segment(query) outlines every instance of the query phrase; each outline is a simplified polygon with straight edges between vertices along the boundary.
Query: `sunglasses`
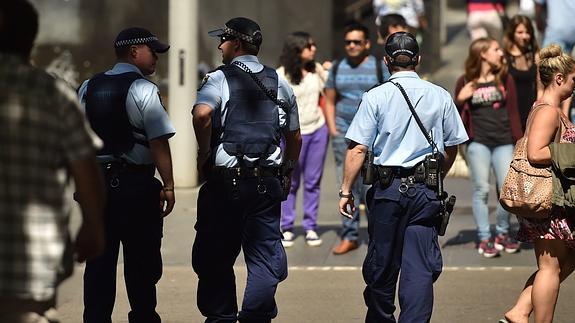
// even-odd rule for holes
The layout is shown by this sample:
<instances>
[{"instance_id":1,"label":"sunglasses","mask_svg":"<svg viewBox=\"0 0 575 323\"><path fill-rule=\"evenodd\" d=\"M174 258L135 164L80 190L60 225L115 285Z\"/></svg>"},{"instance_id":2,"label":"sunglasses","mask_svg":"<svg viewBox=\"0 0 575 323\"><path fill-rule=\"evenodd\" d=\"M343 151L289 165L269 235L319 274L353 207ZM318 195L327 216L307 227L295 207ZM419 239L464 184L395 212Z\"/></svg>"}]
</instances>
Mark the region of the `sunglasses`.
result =
<instances>
[{"instance_id":1,"label":"sunglasses","mask_svg":"<svg viewBox=\"0 0 575 323\"><path fill-rule=\"evenodd\" d=\"M356 46L360 45L364 43L364 40L346 40L348 39L344 40L345 45L348 46L352 44L356 45Z\"/></svg>"},{"instance_id":2,"label":"sunglasses","mask_svg":"<svg viewBox=\"0 0 575 323\"><path fill-rule=\"evenodd\" d=\"M225 34L220 36L220 44L222 44L226 42L227 41L229 41L237 39L237 37Z\"/></svg>"}]
</instances>

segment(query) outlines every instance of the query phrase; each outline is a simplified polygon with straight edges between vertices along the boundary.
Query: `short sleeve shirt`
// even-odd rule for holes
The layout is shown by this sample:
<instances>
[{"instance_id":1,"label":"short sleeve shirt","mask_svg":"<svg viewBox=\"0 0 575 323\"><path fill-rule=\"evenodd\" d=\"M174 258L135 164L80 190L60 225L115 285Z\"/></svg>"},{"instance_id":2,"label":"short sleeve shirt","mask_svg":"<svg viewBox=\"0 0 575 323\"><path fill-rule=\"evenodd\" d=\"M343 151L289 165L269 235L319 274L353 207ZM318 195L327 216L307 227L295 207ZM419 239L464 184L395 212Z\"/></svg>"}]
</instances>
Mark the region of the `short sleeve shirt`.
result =
<instances>
[{"instance_id":1,"label":"short sleeve shirt","mask_svg":"<svg viewBox=\"0 0 575 323\"><path fill-rule=\"evenodd\" d=\"M146 135L135 132L133 132L134 137L141 140L149 141L161 137L171 138L176 132L161 101L159 90L157 86L146 79L142 78L133 82L129 89L126 99L126 109L130 123L135 127L144 130ZM138 164L152 164L153 160L149 148L139 143L135 143L134 148L120 157L131 163ZM140 70L135 66L127 63L118 63L110 70L104 73L108 75L114 75L132 72L142 74ZM85 107L85 95L89 80L83 83L78 92L79 97L83 106ZM101 162L110 161L116 157L109 155L97 156Z\"/></svg>"},{"instance_id":2,"label":"short sleeve shirt","mask_svg":"<svg viewBox=\"0 0 575 323\"><path fill-rule=\"evenodd\" d=\"M64 198L67 181L67 168L70 163L85 159L94 158L96 150L102 143L93 133L84 118L75 93L68 85L25 63L16 57L0 54L0 148L0 246L0 296L16 297L42 301L52 298L63 275L70 273L73 259L65 253L69 241L68 230L69 206Z\"/></svg>"},{"instance_id":3,"label":"short sleeve shirt","mask_svg":"<svg viewBox=\"0 0 575 323\"><path fill-rule=\"evenodd\" d=\"M358 111L349 129L345 138L366 146L374 152L374 164L378 165L410 168L422 161L426 155L432 153L432 149L413 117L403 96L397 87L389 81L364 94ZM425 128L435 142L441 152L445 154L445 147L461 144L469 139L455 105L449 93L441 87L420 79L415 72L404 71L395 73L391 76L390 81L400 83L404 88Z\"/></svg>"},{"instance_id":4,"label":"short sleeve shirt","mask_svg":"<svg viewBox=\"0 0 575 323\"><path fill-rule=\"evenodd\" d=\"M500 145L512 144L514 143L507 109L503 91L495 82L489 82L487 83L478 83L470 100L471 112L471 116L473 120L474 136L473 141L492 147Z\"/></svg>"},{"instance_id":5,"label":"short sleeve shirt","mask_svg":"<svg viewBox=\"0 0 575 323\"><path fill-rule=\"evenodd\" d=\"M224 74L220 69L207 74L198 90L195 105L204 104L215 110L220 110L221 114L222 126L225 119L225 111L222 111L229 99L229 88ZM284 78L278 76L278 99L282 99L287 102L289 108L287 114L278 106L280 128L294 131L300 128L299 123L298 108L292 88ZM215 166L234 167L238 165L237 157L226 154L221 143L216 149ZM245 55L234 58L232 62L237 60L246 64L251 71L255 73L262 71L264 67L258 60L256 56L249 55ZM265 166L280 166L282 159L282 152L280 146L262 164ZM250 158L244 155L244 160L249 164L255 162L258 158Z\"/></svg>"},{"instance_id":6,"label":"short sleeve shirt","mask_svg":"<svg viewBox=\"0 0 575 323\"><path fill-rule=\"evenodd\" d=\"M348 63L347 59L342 60L339 64L337 72L336 79L334 79L333 70L333 66L329 74L325 87L327 89L333 89L337 90L338 100L336 103L336 114L335 118L337 130L341 133L345 133L354 117L364 92L368 90L378 83L376 63L376 58L370 55L367 60L357 66L353 67ZM389 78L389 73L385 65L386 64L382 64L384 82Z\"/></svg>"}]
</instances>

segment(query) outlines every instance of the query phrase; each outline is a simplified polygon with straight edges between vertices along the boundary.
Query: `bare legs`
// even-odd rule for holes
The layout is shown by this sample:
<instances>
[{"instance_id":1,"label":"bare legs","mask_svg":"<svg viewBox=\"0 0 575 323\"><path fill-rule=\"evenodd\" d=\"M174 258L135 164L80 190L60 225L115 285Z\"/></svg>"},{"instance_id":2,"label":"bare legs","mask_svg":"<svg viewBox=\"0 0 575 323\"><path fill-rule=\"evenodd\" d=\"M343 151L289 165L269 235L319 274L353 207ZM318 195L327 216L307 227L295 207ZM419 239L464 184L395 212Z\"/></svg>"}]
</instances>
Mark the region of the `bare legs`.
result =
<instances>
[{"instance_id":1,"label":"bare legs","mask_svg":"<svg viewBox=\"0 0 575 323\"><path fill-rule=\"evenodd\" d=\"M525 286L513 308L505 314L506 319L514 323L527 323L530 314L533 310L536 323L552 322L559 289L560 283L572 273L575 268L575 252L567 247L563 240L551 240L539 239L535 241L535 253L537 260L539 270L532 274L526 282Z\"/></svg>"}]
</instances>

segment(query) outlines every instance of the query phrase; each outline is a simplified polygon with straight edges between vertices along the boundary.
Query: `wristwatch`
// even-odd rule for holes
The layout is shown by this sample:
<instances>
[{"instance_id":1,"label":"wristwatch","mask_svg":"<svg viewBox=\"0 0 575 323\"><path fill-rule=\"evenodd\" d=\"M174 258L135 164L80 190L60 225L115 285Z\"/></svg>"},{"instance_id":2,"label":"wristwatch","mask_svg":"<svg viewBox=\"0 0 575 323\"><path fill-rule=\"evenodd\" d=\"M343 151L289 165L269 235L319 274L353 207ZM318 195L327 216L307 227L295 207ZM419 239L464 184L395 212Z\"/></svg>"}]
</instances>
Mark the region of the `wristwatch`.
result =
<instances>
[{"instance_id":1,"label":"wristwatch","mask_svg":"<svg viewBox=\"0 0 575 323\"><path fill-rule=\"evenodd\" d=\"M339 191L339 197L342 198L349 198L353 200L354 198L353 194L350 190L350 192L346 194L345 195L341 189Z\"/></svg>"}]
</instances>

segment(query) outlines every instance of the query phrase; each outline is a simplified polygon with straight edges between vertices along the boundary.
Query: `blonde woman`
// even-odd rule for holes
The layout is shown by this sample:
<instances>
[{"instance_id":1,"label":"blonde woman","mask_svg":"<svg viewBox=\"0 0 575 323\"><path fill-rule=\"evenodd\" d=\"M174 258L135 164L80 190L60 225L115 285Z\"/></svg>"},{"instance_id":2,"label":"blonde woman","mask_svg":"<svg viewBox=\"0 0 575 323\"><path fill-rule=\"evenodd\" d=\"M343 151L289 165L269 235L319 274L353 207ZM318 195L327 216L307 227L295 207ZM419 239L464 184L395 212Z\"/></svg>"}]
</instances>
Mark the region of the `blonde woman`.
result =
<instances>
[{"instance_id":1,"label":"blonde woman","mask_svg":"<svg viewBox=\"0 0 575 323\"><path fill-rule=\"evenodd\" d=\"M553 209L551 216L546 219L528 219L518 216L520 227L517 238L522 241L533 242L538 268L528 279L515 305L505 315L505 319L499 322L527 323L532 311L536 323L552 322L558 295L560 283L572 273L575 267L575 214L570 210L558 207ZM539 76L544 89L539 101L535 103L530 116L531 122L528 131L527 156L531 164L544 165L551 165L551 152L548 146L554 140L556 133L560 128L560 118L567 119L562 113L560 107L561 102L571 96L575 87L575 60L570 56L562 51L559 46L554 44L540 50ZM561 135L561 142L575 143L575 130L572 124L568 122L568 127Z\"/></svg>"}]
</instances>

